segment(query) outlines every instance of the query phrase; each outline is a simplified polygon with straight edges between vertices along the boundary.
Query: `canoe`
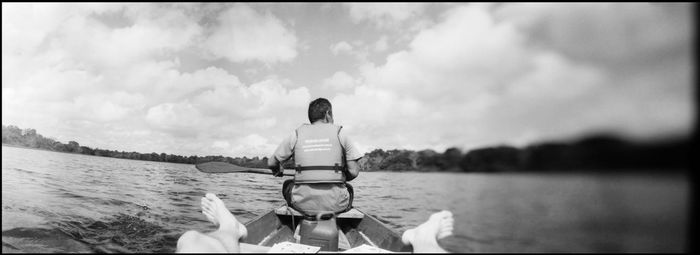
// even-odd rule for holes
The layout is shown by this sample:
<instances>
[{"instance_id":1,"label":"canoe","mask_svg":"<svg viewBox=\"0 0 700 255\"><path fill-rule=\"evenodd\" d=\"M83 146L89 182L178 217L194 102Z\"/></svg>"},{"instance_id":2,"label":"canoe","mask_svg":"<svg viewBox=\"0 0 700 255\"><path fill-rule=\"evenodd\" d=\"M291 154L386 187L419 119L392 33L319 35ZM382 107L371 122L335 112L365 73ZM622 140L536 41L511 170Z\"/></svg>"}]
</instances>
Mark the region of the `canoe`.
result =
<instances>
[{"instance_id":1,"label":"canoe","mask_svg":"<svg viewBox=\"0 0 700 255\"><path fill-rule=\"evenodd\" d=\"M412 246L403 244L401 240L401 234L384 224L374 217L354 208L348 212L338 215L336 221L339 228L340 241L338 247L340 251L365 245L395 252L412 252ZM252 244L262 246L270 247L277 243L286 242L297 243L294 234L297 226L303 219L302 214L284 205L247 222L245 225L248 231L247 237L242 240L242 243Z\"/></svg>"}]
</instances>

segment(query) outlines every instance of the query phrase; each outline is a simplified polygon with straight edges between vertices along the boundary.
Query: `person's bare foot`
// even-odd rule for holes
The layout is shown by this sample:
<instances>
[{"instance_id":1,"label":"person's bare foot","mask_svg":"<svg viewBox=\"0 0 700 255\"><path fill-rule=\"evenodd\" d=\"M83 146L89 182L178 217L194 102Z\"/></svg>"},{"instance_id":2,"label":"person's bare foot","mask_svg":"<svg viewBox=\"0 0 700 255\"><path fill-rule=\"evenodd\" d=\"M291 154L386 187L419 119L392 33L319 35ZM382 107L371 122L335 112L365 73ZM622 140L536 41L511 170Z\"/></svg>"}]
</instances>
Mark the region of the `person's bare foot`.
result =
<instances>
[{"instance_id":1,"label":"person's bare foot","mask_svg":"<svg viewBox=\"0 0 700 255\"><path fill-rule=\"evenodd\" d=\"M454 224L453 214L449 211L444 211L443 218L441 218L440 225L437 237L438 240L446 237L452 235L453 228Z\"/></svg>"},{"instance_id":2,"label":"person's bare foot","mask_svg":"<svg viewBox=\"0 0 700 255\"><path fill-rule=\"evenodd\" d=\"M452 234L453 226L454 222L452 212L444 210L439 212L432 214L426 222L412 229L406 230L402 236L402 242L405 244L410 244L414 247L414 252L447 252L438 245L437 240L448 236Z\"/></svg>"},{"instance_id":3,"label":"person's bare foot","mask_svg":"<svg viewBox=\"0 0 700 255\"><path fill-rule=\"evenodd\" d=\"M247 236L247 230L244 225L240 223L230 211L226 207L222 200L212 193L207 193L201 200L202 213L206 216L208 220L219 227L218 231L219 231L233 235L236 241Z\"/></svg>"}]
</instances>

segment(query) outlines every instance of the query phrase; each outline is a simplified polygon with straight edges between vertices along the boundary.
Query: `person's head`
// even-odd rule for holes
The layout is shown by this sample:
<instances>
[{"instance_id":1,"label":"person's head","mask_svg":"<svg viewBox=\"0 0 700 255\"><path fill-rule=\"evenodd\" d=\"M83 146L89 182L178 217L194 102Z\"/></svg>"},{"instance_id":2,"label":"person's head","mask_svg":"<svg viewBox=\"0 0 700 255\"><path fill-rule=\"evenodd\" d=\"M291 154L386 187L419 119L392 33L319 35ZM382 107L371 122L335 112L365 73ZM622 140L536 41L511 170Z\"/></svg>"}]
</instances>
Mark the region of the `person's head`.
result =
<instances>
[{"instance_id":1,"label":"person's head","mask_svg":"<svg viewBox=\"0 0 700 255\"><path fill-rule=\"evenodd\" d=\"M332 107L330 102L324 98L318 98L310 102L308 110L308 117L311 124L318 120L324 120L329 123L333 123Z\"/></svg>"}]
</instances>

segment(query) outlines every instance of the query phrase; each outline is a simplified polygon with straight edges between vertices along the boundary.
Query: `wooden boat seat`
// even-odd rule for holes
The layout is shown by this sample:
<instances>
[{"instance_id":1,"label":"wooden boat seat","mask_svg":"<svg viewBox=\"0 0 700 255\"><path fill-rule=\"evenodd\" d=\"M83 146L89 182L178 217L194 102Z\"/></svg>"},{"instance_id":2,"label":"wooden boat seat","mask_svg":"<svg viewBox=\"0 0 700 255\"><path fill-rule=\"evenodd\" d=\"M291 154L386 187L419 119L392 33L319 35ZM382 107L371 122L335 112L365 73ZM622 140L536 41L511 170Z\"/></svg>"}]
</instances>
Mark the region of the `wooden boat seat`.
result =
<instances>
[{"instance_id":1,"label":"wooden boat seat","mask_svg":"<svg viewBox=\"0 0 700 255\"><path fill-rule=\"evenodd\" d=\"M352 209L344 213L337 215L338 220L339 219L360 219L364 218L364 214L358 210L354 208L352 208ZM303 216L301 213L292 208L286 207L288 206L284 205L274 210L277 215L286 215Z\"/></svg>"}]
</instances>

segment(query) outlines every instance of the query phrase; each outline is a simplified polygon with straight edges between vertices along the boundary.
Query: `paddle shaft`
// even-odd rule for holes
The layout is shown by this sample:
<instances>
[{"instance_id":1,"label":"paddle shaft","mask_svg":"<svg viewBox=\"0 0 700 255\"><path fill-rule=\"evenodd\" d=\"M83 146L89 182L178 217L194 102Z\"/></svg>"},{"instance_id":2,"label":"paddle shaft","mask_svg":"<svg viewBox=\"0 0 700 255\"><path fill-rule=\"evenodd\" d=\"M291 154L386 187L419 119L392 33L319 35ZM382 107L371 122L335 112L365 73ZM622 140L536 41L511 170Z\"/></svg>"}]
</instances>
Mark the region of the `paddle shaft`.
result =
<instances>
[{"instance_id":1,"label":"paddle shaft","mask_svg":"<svg viewBox=\"0 0 700 255\"><path fill-rule=\"evenodd\" d=\"M252 173L263 174L272 175L272 171L270 169L254 168L250 168L242 171L240 172L248 173ZM295 175L293 171L287 171L281 170L284 171L284 176L293 176Z\"/></svg>"},{"instance_id":2,"label":"paddle shaft","mask_svg":"<svg viewBox=\"0 0 700 255\"><path fill-rule=\"evenodd\" d=\"M253 168L243 167L236 165L228 163L220 162L208 162L206 163L196 164L195 166L199 171L207 173L250 173L261 174L272 175L272 170L263 168ZM288 171L281 170L285 172L283 172L283 176L294 176L295 171L292 170Z\"/></svg>"}]
</instances>

